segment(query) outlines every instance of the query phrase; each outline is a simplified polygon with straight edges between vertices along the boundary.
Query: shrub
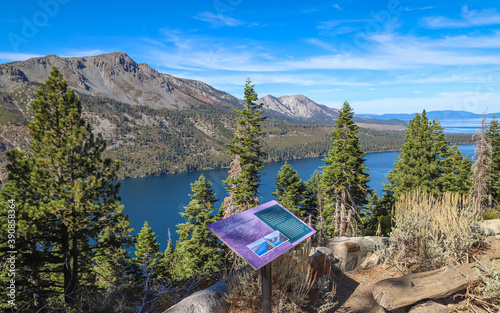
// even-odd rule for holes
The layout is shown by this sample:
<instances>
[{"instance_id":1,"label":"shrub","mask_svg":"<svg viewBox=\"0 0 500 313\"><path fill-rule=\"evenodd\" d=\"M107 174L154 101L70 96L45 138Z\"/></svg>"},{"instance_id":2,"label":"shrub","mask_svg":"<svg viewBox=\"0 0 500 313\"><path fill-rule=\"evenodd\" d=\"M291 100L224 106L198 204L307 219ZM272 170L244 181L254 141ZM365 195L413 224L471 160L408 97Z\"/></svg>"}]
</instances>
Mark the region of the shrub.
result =
<instances>
[{"instance_id":1,"label":"shrub","mask_svg":"<svg viewBox=\"0 0 500 313\"><path fill-rule=\"evenodd\" d=\"M296 248L289 253L284 254L271 262L272 286L272 302L273 312L303 312L303 308L308 304L308 294L314 282L314 277L312 277L309 265L309 248L303 247ZM226 279L226 283L228 288L228 293L226 297L227 302L232 306L230 310L248 310L253 313L261 311L262 295L260 270L256 271L249 267L247 267L238 272Z\"/></svg>"},{"instance_id":2,"label":"shrub","mask_svg":"<svg viewBox=\"0 0 500 313\"><path fill-rule=\"evenodd\" d=\"M479 247L484 240L484 234L480 227L480 217L474 207L475 202L471 197L449 192L439 197L435 197L425 191L417 190L402 195L395 205L393 216L395 226L391 233L391 245L389 249L389 256L398 269L404 273L432 270L447 265L461 264L467 262L468 254L475 248Z\"/></svg>"},{"instance_id":3,"label":"shrub","mask_svg":"<svg viewBox=\"0 0 500 313\"><path fill-rule=\"evenodd\" d=\"M492 208L488 210L487 211L483 216L484 220L500 219L500 206L499 204L496 208Z\"/></svg>"},{"instance_id":4,"label":"shrub","mask_svg":"<svg viewBox=\"0 0 500 313\"><path fill-rule=\"evenodd\" d=\"M453 311L455 312L500 312L500 265L492 263L486 266L476 260L479 273L479 281L475 284L470 283L464 295L466 300Z\"/></svg>"}]
</instances>

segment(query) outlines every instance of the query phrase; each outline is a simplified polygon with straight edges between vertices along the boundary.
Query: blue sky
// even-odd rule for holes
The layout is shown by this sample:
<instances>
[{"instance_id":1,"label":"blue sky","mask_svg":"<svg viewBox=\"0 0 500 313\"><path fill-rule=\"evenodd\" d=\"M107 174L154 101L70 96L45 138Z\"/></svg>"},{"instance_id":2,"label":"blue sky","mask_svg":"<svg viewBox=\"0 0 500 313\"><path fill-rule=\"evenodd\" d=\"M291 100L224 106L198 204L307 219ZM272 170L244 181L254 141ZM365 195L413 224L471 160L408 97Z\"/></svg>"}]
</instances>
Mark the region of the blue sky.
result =
<instances>
[{"instance_id":1,"label":"blue sky","mask_svg":"<svg viewBox=\"0 0 500 313\"><path fill-rule=\"evenodd\" d=\"M269 94L276 96L302 94L319 103L338 108L345 101L349 101L357 113L409 113L434 110L463 110L477 112L500 112L500 10L498 1L328 1L278 1L220 0L198 1L112 1L43 0L39 1L3 1L0 12L0 64L36 56L55 54L61 56L85 56L122 51L140 63L146 63L161 72L181 77L199 80L243 99L243 86L247 77L251 78L260 97Z\"/></svg>"}]
</instances>

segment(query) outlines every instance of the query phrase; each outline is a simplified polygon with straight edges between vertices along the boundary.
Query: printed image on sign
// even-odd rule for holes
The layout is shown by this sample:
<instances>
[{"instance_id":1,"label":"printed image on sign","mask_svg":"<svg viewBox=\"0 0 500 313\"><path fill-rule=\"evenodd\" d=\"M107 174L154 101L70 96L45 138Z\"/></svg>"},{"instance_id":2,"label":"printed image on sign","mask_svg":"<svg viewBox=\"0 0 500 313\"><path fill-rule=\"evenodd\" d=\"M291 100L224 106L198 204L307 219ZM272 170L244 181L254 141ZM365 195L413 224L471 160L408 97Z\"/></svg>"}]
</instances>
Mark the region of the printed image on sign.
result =
<instances>
[{"instance_id":1,"label":"printed image on sign","mask_svg":"<svg viewBox=\"0 0 500 313\"><path fill-rule=\"evenodd\" d=\"M275 201L271 201L220 221L207 225L211 231L234 251L248 262L254 269L258 269L298 244L315 233L316 231Z\"/></svg>"}]
</instances>

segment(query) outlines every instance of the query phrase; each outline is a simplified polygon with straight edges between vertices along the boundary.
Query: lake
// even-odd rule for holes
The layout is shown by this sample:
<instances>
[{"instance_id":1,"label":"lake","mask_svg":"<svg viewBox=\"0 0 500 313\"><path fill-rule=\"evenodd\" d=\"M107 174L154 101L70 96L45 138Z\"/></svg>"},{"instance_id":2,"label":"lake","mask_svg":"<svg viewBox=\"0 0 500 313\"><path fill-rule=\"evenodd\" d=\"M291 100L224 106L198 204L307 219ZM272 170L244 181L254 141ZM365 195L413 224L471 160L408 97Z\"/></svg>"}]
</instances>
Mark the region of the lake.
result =
<instances>
[{"instance_id":1,"label":"lake","mask_svg":"<svg viewBox=\"0 0 500 313\"><path fill-rule=\"evenodd\" d=\"M161 251L165 250L168 239L168 229L170 229L174 243L178 238L176 225L186 221L179 214L190 201L189 194L191 194L190 184L195 182L202 173L212 183L214 192L220 200L216 205L217 209L221 204L223 199L226 195L226 191L221 182L227 178L228 169L212 169L183 173L169 174L161 176L120 180L121 186L120 192L121 202L125 207L124 213L130 215L131 225L137 233L142 228L144 221L148 222L158 237L158 241L161 246ZM394 161L395 163L400 152L381 152L367 154L365 163L368 168L371 179L369 186L377 191L378 196L382 194L383 188L382 183L387 181L385 177L393 167ZM262 173L260 192L262 203L275 200L271 193L275 191L276 175L285 161L266 163ZM291 160L287 161L299 174L303 180L308 180L314 171L325 165L321 158L311 158L309 159ZM459 149L471 158L474 154L473 145L460 145Z\"/></svg>"},{"instance_id":2,"label":"lake","mask_svg":"<svg viewBox=\"0 0 500 313\"><path fill-rule=\"evenodd\" d=\"M445 130L445 133L455 133L472 134L476 134L477 130L481 128L481 117L476 119L449 119L440 121L441 126L443 126ZM489 123L491 119L486 119L485 123Z\"/></svg>"}]
</instances>

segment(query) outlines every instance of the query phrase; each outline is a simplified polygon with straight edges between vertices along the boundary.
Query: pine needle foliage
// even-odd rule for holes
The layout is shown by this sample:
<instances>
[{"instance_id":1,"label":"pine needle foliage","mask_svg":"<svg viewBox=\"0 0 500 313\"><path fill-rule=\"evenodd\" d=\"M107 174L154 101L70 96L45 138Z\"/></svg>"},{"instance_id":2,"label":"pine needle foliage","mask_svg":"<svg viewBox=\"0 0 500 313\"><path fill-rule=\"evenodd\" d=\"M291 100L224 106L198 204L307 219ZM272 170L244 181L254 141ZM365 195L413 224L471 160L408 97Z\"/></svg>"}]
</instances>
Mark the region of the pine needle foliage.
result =
<instances>
[{"instance_id":1,"label":"pine needle foliage","mask_svg":"<svg viewBox=\"0 0 500 313\"><path fill-rule=\"evenodd\" d=\"M227 190L229 194L228 198L224 200L225 206L224 208L226 217L249 209L259 204L258 191L260 183L260 172L264 167L263 160L267 153L263 151L262 144L262 137L265 133L261 131L261 123L267 118L263 116L262 103L256 105L255 101L259 99L249 78L246 82L244 91L245 101L244 108L240 110L233 109L233 111L242 116L236 117L236 131L231 143L227 145L228 149L226 153L230 155L232 159L231 168L233 171L223 183L228 185Z\"/></svg>"},{"instance_id":2,"label":"pine needle foliage","mask_svg":"<svg viewBox=\"0 0 500 313\"><path fill-rule=\"evenodd\" d=\"M96 136L91 132L91 126L82 119L82 106L73 90L69 88L61 73L54 67L47 81L41 84L35 99L31 104L35 119L27 124L32 138L30 147L32 154L25 151L14 149L8 153L9 186L3 189L4 199L17 199L18 240L24 247L18 258L24 262L18 274L28 280L19 299L19 305L29 297L25 306L34 309L47 303L52 299L64 299L64 306L73 307L80 297L83 288L91 289L95 288L96 274L93 268L95 255L106 249L119 250L131 244L130 232L128 217L123 214L123 207L119 203L118 191L120 186L111 182L117 178L119 162L101 158L106 146L100 134ZM114 239L99 242L99 238L107 230L112 230Z\"/></svg>"},{"instance_id":3,"label":"pine needle foliage","mask_svg":"<svg viewBox=\"0 0 500 313\"><path fill-rule=\"evenodd\" d=\"M331 133L332 137L332 141L331 148L328 155L324 160L327 165L322 167L323 171L321 179L326 201L324 213L326 219L325 224L327 230L340 236L346 236L350 230L354 235L356 232L353 226L355 218L359 217L362 208L367 202L367 196L369 193L368 183L370 178L367 173L368 169L364 164L366 160L364 157L366 153L361 150L357 134L359 129L353 120L354 113L348 102L344 102L337 119L334 131Z\"/></svg>"},{"instance_id":4,"label":"pine needle foliage","mask_svg":"<svg viewBox=\"0 0 500 313\"><path fill-rule=\"evenodd\" d=\"M306 216L305 207L304 205L306 200L307 193L307 189L305 184L302 180L299 175L292 167L289 163L286 162L281 168L277 175L276 191L271 194L276 197L278 202L297 216L304 220Z\"/></svg>"},{"instance_id":5,"label":"pine needle foliage","mask_svg":"<svg viewBox=\"0 0 500 313\"><path fill-rule=\"evenodd\" d=\"M221 270L220 266L222 262L222 250L217 238L206 226L220 220L220 215L213 215L214 211L214 203L218 201L212 189L212 183L205 179L204 175L200 175L199 179L195 183L191 184L192 194L190 195L191 201L185 208L185 212L180 213L188 222L177 225L179 237L175 250L176 254L176 260L174 268L175 275L178 279L185 280L193 277L197 274L205 275L211 275Z\"/></svg>"}]
</instances>

